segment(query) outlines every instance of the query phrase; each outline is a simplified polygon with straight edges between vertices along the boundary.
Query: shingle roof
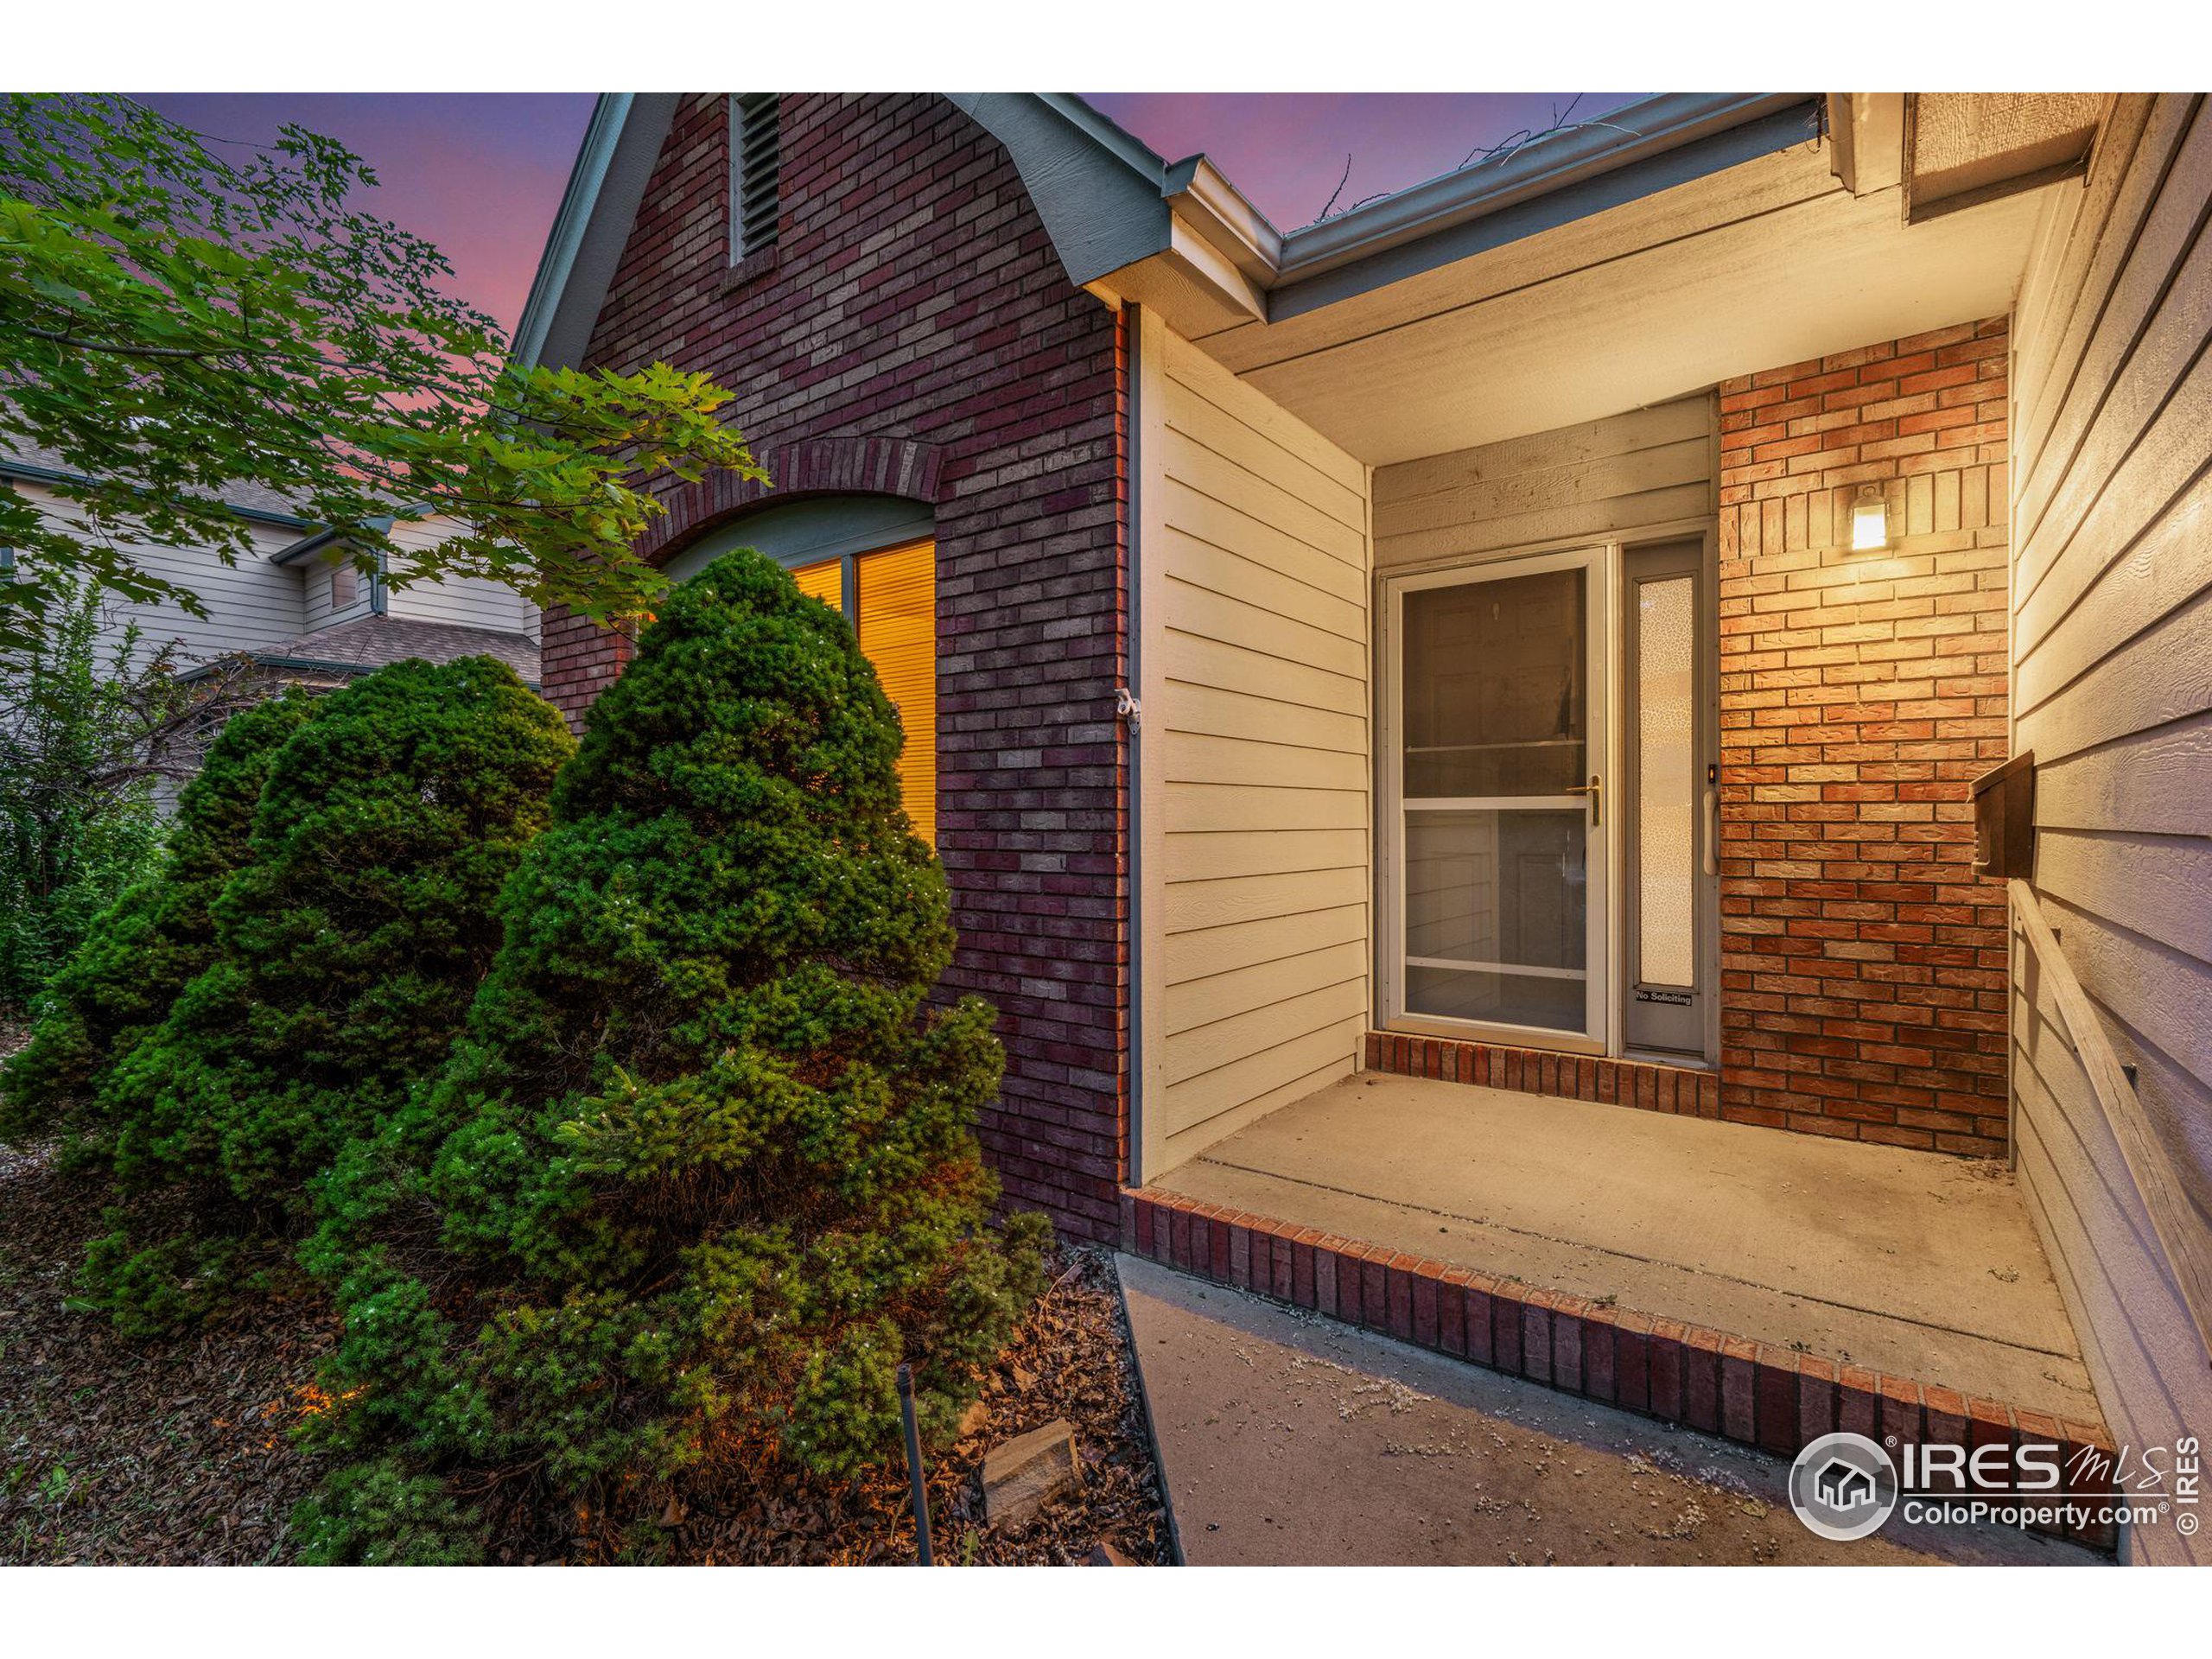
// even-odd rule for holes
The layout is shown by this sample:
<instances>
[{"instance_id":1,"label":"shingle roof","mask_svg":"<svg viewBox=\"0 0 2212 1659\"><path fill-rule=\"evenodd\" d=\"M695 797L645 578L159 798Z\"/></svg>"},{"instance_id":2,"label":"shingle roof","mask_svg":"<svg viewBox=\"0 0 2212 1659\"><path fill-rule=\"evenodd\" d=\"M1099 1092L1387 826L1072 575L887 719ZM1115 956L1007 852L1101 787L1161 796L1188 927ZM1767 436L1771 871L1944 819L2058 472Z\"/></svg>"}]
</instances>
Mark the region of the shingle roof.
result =
<instances>
[{"instance_id":1,"label":"shingle roof","mask_svg":"<svg viewBox=\"0 0 2212 1659\"><path fill-rule=\"evenodd\" d=\"M219 493L220 502L243 512L304 525L309 522L302 517L297 505L275 490L256 483L234 480ZM19 440L0 437L0 474L15 469L75 478L82 475L57 452L29 444Z\"/></svg>"},{"instance_id":2,"label":"shingle roof","mask_svg":"<svg viewBox=\"0 0 2212 1659\"><path fill-rule=\"evenodd\" d=\"M472 655L490 655L507 664L527 683L534 687L539 683L540 659L538 643L520 633L373 614L304 634L282 645L262 648L249 654L265 665L327 669L345 672L366 672L411 658L441 664Z\"/></svg>"}]
</instances>

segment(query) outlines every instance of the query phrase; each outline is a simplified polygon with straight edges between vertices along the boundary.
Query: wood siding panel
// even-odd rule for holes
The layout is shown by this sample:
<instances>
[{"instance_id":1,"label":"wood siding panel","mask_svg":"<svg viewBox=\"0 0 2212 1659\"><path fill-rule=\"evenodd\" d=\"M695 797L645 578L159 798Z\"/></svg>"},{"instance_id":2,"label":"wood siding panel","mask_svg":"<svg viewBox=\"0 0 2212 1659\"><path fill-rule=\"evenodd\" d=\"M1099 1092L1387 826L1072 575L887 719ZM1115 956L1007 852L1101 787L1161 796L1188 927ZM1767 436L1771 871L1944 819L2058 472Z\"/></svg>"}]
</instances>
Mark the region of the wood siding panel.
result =
<instances>
[{"instance_id":1,"label":"wood siding panel","mask_svg":"<svg viewBox=\"0 0 2212 1659\"><path fill-rule=\"evenodd\" d=\"M2212 396L2212 111L2195 94L2119 99L2071 219L2053 224L2025 280L2018 312L2013 600L2016 747L2035 749L2040 767L2036 883L2070 968L2122 1063L2150 1141L2202 1226L2212 1214L2212 497L2206 476ZM2212 1414L2205 1347L2104 1108L2031 990L2015 989L2014 1113L2023 1184L2071 1308L2115 1438L2157 1445ZM2206 1550L2161 1527L2138 1535L2146 1554Z\"/></svg>"},{"instance_id":2,"label":"wood siding panel","mask_svg":"<svg viewBox=\"0 0 2212 1659\"><path fill-rule=\"evenodd\" d=\"M1375 486L1376 563L1381 569L1577 538L1605 537L1701 517L1716 510L1713 400L1702 395L1561 429L1377 469Z\"/></svg>"},{"instance_id":3,"label":"wood siding panel","mask_svg":"<svg viewBox=\"0 0 2212 1659\"><path fill-rule=\"evenodd\" d=\"M1160 1090L1161 1102L1175 1121L1191 1126L1168 1133L1160 1166L1171 1169L1263 1114L1350 1074L1367 1024L1367 1012L1363 1000L1357 1013L1285 1042L1262 1047L1198 1077Z\"/></svg>"},{"instance_id":4,"label":"wood siding panel","mask_svg":"<svg viewBox=\"0 0 2212 1659\"><path fill-rule=\"evenodd\" d=\"M1294 830L1276 829L1249 832L1220 832L1175 837L1168 845L1164 874L1169 881L1201 881L1238 876L1298 870L1325 870L1356 867L1366 858L1366 832L1363 829Z\"/></svg>"},{"instance_id":5,"label":"wood siding panel","mask_svg":"<svg viewBox=\"0 0 2212 1659\"><path fill-rule=\"evenodd\" d=\"M1236 1016L1281 1005L1313 988L1356 984L1366 971L1366 953L1363 941L1351 939L1311 951L1231 969L1180 984L1170 1013L1174 1024L1162 1035L1172 1039L1185 1033L1204 1031Z\"/></svg>"},{"instance_id":6,"label":"wood siding panel","mask_svg":"<svg viewBox=\"0 0 2212 1659\"><path fill-rule=\"evenodd\" d=\"M302 531L276 525L253 528L254 550L227 566L213 550L147 543L127 550L132 559L147 571L198 595L209 613L202 620L173 606L126 601L110 595L103 605L102 656L107 655L134 624L140 631L133 658L143 664L165 645L174 645L180 668L234 652L270 646L294 639L306 630L303 584L300 570L270 563L274 555L299 538ZM76 522L73 505L37 484L26 481L13 486L23 498L66 524Z\"/></svg>"},{"instance_id":7,"label":"wood siding panel","mask_svg":"<svg viewBox=\"0 0 2212 1659\"><path fill-rule=\"evenodd\" d=\"M1168 935L1156 944L1157 962L1166 982L1172 988L1247 966L1316 951L1332 944L1366 939L1366 904L1361 904L1269 918L1262 920ZM1172 1014L1161 1023L1173 1027Z\"/></svg>"},{"instance_id":8,"label":"wood siding panel","mask_svg":"<svg viewBox=\"0 0 2212 1659\"><path fill-rule=\"evenodd\" d=\"M1370 798L1368 472L1165 328L1147 338L1160 353L1144 405L1146 620L1147 977L1159 987L1145 1034L1142 1172L1147 1178L1192 1156L1254 1116L1354 1070L1369 1011Z\"/></svg>"},{"instance_id":9,"label":"wood siding panel","mask_svg":"<svg viewBox=\"0 0 2212 1659\"><path fill-rule=\"evenodd\" d=\"M337 556L312 556L301 563L300 574L302 587L304 631L315 631L346 623L373 613L373 583L355 569L353 598L343 603L337 602L341 561Z\"/></svg>"},{"instance_id":10,"label":"wood siding panel","mask_svg":"<svg viewBox=\"0 0 2212 1659\"><path fill-rule=\"evenodd\" d=\"M2078 1336L2111 1433L2119 1446L2169 1447L2212 1418L2212 1377L2186 1296L2144 1195L2133 1180L2114 1124L2071 1038L2051 975L2036 965L2023 931L2014 944L2012 1080L2018 1115L2015 1139L2019 1181ZM2168 1526L2139 1529L2129 1541L2131 1559L2204 1563L2209 1554L2202 1541L2182 1537ZM2051 1246L2064 1240L2094 1246L2059 1252ZM2058 922L2066 912L2054 906L2047 919Z\"/></svg>"},{"instance_id":11,"label":"wood siding panel","mask_svg":"<svg viewBox=\"0 0 2212 1659\"><path fill-rule=\"evenodd\" d=\"M2042 829L2104 832L2114 824L2125 824L2136 832L2164 836L2194 836L2202 832L2202 803L2190 799L2191 788L2212 769L2212 714L2199 714L2045 763L2039 760L2037 785L2037 817Z\"/></svg>"},{"instance_id":12,"label":"wood siding panel","mask_svg":"<svg viewBox=\"0 0 2212 1659\"><path fill-rule=\"evenodd\" d=\"M392 589L388 598L387 611L392 616L537 636L540 611L510 588L482 577L448 576L436 582ZM457 528L451 519L435 518L397 524L391 533L402 548L429 550ZM395 562L395 568L404 568L404 560Z\"/></svg>"}]
</instances>

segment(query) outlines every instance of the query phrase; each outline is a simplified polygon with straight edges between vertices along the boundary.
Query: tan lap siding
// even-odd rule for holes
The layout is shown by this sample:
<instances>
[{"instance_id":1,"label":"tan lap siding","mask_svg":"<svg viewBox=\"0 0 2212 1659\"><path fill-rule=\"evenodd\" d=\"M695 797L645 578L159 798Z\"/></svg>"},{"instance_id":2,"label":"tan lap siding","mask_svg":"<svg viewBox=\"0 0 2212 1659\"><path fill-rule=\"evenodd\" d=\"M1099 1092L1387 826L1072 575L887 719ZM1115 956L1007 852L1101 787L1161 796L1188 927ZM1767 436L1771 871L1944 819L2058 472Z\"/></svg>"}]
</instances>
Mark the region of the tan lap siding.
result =
<instances>
[{"instance_id":1,"label":"tan lap siding","mask_svg":"<svg viewBox=\"0 0 2212 1659\"><path fill-rule=\"evenodd\" d=\"M1155 323L1145 426L1145 715L1147 839L1147 979L1157 988L1147 1026L1142 1168L1150 1176L1176 1166L1258 1115L1353 1071L1369 1011L1367 470Z\"/></svg>"},{"instance_id":2,"label":"tan lap siding","mask_svg":"<svg viewBox=\"0 0 2212 1659\"><path fill-rule=\"evenodd\" d=\"M2144 1124L2172 1164L2191 1226L2212 1227L2212 474L2206 469L2212 418L2212 110L2196 95L2120 99L2074 210L2049 227L2024 285L2016 331L2013 632L2015 745L2038 758L2037 887L2044 913L2122 1060L2133 1065ZM2022 1175L2117 1440L2168 1445L2184 1423L2212 1423L2207 1358L2107 1122L2045 1022L2022 1014L2014 1022L2015 1134ZM2185 1548L2171 1529L2144 1529L2136 1542L2152 1556Z\"/></svg>"}]
</instances>

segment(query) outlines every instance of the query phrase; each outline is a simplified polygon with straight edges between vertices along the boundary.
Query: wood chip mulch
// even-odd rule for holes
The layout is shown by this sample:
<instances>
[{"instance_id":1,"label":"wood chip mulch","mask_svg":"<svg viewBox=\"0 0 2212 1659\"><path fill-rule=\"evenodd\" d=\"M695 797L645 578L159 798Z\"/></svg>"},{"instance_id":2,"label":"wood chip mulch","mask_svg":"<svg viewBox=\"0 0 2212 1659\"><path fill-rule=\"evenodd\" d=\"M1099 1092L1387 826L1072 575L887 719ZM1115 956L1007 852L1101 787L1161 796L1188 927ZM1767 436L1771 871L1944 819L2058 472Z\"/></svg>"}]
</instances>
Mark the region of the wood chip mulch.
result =
<instances>
[{"instance_id":1,"label":"wood chip mulch","mask_svg":"<svg viewBox=\"0 0 2212 1659\"><path fill-rule=\"evenodd\" d=\"M1000 1357L956 1445L925 1456L936 1565L1080 1565L1105 1543L1137 1565L1170 1565L1173 1557L1164 1503L1110 1255L1092 1248L1063 1248L1052 1264L1049 1287ZM690 1480L664 1515L666 1547L648 1559L693 1565L913 1565L917 1537L903 1465L850 1484L798 1478L768 1459L734 1454ZM1033 1521L1020 1529L994 1529L985 1522L979 1474L986 1454L1005 1440L1062 1418L1073 1427L1082 1472L1078 1489L1049 1500ZM597 1564L626 1559L588 1517L515 1510L501 1516L499 1560Z\"/></svg>"},{"instance_id":2,"label":"wood chip mulch","mask_svg":"<svg viewBox=\"0 0 2212 1659\"><path fill-rule=\"evenodd\" d=\"M327 1306L304 1297L255 1302L173 1343L137 1344L116 1337L104 1315L68 1305L86 1242L98 1229L104 1194L99 1183L67 1177L54 1169L50 1147L0 1147L0 1563L251 1564L286 1560L289 1513L315 1483L314 1465L292 1445L289 1431L322 1401L314 1386L316 1363L336 1334Z\"/></svg>"},{"instance_id":3,"label":"wood chip mulch","mask_svg":"<svg viewBox=\"0 0 2212 1659\"><path fill-rule=\"evenodd\" d=\"M129 1343L114 1335L102 1315L70 1306L73 1281L104 1201L99 1185L57 1172L48 1147L0 1147L0 1563L249 1564L288 1560L289 1514L318 1476L289 1432L323 1403L315 1369L337 1334L329 1307L307 1294L255 1301L174 1343ZM938 1564L1080 1564L1103 1542L1143 1565L1171 1560L1166 1516L1110 1259L1098 1250L1065 1249L1054 1262L1052 1282L988 1377L967 1433L930 1460L929 1490ZM849 1484L798 1479L767 1460L738 1457L695 1476L667 1511L660 1560L702 1564L900 1564L914 1560L915 1530L902 1467ZM1027 1528L994 1530L983 1522L979 1470L990 1448L1058 1417L1073 1426L1084 1468L1079 1490L1052 1501ZM616 1559L590 1518L515 1509L501 1514L495 1561L585 1564Z\"/></svg>"}]
</instances>

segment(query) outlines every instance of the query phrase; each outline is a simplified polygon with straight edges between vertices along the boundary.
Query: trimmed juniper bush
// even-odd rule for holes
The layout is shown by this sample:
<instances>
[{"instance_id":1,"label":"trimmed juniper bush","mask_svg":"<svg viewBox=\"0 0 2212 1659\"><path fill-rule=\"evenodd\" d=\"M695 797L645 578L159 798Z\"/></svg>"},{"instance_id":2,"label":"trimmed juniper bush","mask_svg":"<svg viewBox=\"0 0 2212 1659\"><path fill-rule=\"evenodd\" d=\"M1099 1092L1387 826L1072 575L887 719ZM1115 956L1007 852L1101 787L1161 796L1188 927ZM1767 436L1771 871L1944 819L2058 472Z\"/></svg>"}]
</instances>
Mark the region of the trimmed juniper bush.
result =
<instances>
[{"instance_id":1,"label":"trimmed juniper bush","mask_svg":"<svg viewBox=\"0 0 2212 1659\"><path fill-rule=\"evenodd\" d=\"M151 874L127 888L98 919L78 950L50 982L28 1043L0 1072L0 1138L16 1140L54 1131L73 1138L79 1156L100 1153L105 1136L90 1108L108 1071L165 1017L182 987L209 964L214 952L213 900L246 855L249 828L274 755L315 706L309 695L295 688L234 714L207 751L201 769L181 793L162 856Z\"/></svg>"},{"instance_id":2,"label":"trimmed juniper bush","mask_svg":"<svg viewBox=\"0 0 2212 1659\"><path fill-rule=\"evenodd\" d=\"M526 845L545 824L551 780L575 746L558 715L497 660L480 656L439 666L410 659L327 696L275 755L251 824L247 858L213 900L214 959L181 989L162 1025L122 1058L101 1090L98 1107L114 1138L114 1168L124 1190L181 1195L195 1214L187 1239L143 1240L129 1232L95 1249L88 1286L126 1325L171 1324L221 1293L232 1245L294 1236L308 1222L315 1179L349 1141L372 1133L442 1060L499 945L498 894Z\"/></svg>"},{"instance_id":3,"label":"trimmed juniper bush","mask_svg":"<svg viewBox=\"0 0 2212 1659\"><path fill-rule=\"evenodd\" d=\"M395 1550L381 1517L426 1510L426 1497L401 1478L442 1477L455 1496L526 1467L550 1496L651 1529L680 1471L741 1446L830 1474L858 1471L896 1446L895 1366L912 1361L925 1433L948 1434L1038 1285L1042 1217L988 1224L997 1193L972 1132L1002 1068L988 1004L928 1001L954 944L944 876L899 807L898 719L845 622L757 553L721 557L669 599L623 677L595 703L582 745L555 790L553 826L532 846L505 893L505 941L447 1068L381 1135L343 1160L309 1262L336 1284L346 1327L332 1373L332 1437L378 1472L334 1483L302 1518L311 1557L340 1561Z\"/></svg>"}]
</instances>

